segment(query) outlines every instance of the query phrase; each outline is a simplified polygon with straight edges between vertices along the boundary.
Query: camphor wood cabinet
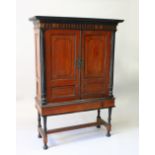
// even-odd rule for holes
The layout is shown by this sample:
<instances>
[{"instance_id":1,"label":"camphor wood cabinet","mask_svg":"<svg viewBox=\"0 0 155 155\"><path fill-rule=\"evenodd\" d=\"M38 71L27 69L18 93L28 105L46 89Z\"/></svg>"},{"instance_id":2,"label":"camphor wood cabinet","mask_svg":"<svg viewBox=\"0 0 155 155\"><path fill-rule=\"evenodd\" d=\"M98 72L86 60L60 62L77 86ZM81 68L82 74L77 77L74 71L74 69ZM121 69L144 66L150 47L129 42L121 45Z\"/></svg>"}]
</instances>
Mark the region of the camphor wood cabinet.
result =
<instances>
[{"instance_id":1,"label":"camphor wood cabinet","mask_svg":"<svg viewBox=\"0 0 155 155\"><path fill-rule=\"evenodd\" d=\"M123 20L106 19L84 18L54 17L40 16L36 16L29 19L34 23L35 40L36 70L36 93L35 104L38 114L38 127L39 137L43 137L44 149L48 149L47 142L47 135L52 133L85 127L96 126L100 129L100 125L104 125L107 130L107 136L110 136L111 124L111 115L112 109L115 105L115 99L113 95L113 79L114 57L114 47L116 27L119 22L123 22ZM97 110L97 120L96 122L73 126L49 130L47 127L47 117L49 116L84 111L88 111L91 110ZM108 111L108 122L104 121L100 116L100 110L107 107ZM43 122L41 125L41 115Z\"/></svg>"}]
</instances>

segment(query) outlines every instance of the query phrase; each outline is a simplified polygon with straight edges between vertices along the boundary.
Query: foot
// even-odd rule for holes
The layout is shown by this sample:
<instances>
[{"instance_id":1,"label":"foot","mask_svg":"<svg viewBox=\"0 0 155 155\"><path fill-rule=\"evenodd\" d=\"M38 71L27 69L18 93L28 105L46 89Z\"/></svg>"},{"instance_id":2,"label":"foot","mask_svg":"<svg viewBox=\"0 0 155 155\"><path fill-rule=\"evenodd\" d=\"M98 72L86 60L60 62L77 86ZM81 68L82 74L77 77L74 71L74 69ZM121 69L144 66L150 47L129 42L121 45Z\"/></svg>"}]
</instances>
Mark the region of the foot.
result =
<instances>
[{"instance_id":1,"label":"foot","mask_svg":"<svg viewBox=\"0 0 155 155\"><path fill-rule=\"evenodd\" d=\"M48 149L48 148L47 144L44 144L43 148L44 150Z\"/></svg>"},{"instance_id":2,"label":"foot","mask_svg":"<svg viewBox=\"0 0 155 155\"><path fill-rule=\"evenodd\" d=\"M39 134L38 133L38 138L42 138L43 137Z\"/></svg>"},{"instance_id":3,"label":"foot","mask_svg":"<svg viewBox=\"0 0 155 155\"><path fill-rule=\"evenodd\" d=\"M98 125L95 127L99 128L102 126Z\"/></svg>"},{"instance_id":4,"label":"foot","mask_svg":"<svg viewBox=\"0 0 155 155\"><path fill-rule=\"evenodd\" d=\"M107 132L107 135L105 136L110 137L111 136L110 132Z\"/></svg>"}]
</instances>

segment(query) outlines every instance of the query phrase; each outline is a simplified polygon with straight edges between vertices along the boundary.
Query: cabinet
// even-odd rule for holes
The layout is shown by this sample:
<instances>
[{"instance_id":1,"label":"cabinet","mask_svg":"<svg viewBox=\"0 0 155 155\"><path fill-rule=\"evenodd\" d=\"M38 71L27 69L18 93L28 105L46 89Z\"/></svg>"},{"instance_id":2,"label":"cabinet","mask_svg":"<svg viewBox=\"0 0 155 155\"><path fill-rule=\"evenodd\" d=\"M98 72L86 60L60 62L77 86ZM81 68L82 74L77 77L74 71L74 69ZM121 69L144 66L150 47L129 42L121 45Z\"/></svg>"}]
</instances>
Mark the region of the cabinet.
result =
<instances>
[{"instance_id":1,"label":"cabinet","mask_svg":"<svg viewBox=\"0 0 155 155\"><path fill-rule=\"evenodd\" d=\"M84 18L58 17L36 16L29 19L34 22L35 42L36 70L36 93L35 104L38 114L38 126L39 138L43 137L44 149L48 149L47 142L47 135L52 133L85 127L96 126L100 128L101 124L105 126L107 130L107 136L110 136L111 126L111 117L112 109L115 105L115 99L113 95L113 79L114 57L114 49L115 35L117 24L124 21L122 20L106 19ZM76 112L88 111L91 110L97 110L97 119L95 122L50 130L47 127L47 118L48 116L64 114ZM107 122L102 119L100 115L100 109L108 109L108 120Z\"/></svg>"}]
</instances>

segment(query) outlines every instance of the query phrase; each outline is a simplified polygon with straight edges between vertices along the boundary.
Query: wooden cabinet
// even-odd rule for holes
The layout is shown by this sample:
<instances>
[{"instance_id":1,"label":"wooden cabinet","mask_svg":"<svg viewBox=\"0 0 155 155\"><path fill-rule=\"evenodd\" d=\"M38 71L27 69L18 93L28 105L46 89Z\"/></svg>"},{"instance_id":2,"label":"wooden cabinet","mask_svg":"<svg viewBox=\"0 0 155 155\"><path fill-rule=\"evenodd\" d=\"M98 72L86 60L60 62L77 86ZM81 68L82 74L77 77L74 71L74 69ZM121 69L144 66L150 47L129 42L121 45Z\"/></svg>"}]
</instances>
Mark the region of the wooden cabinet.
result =
<instances>
[{"instance_id":1,"label":"wooden cabinet","mask_svg":"<svg viewBox=\"0 0 155 155\"><path fill-rule=\"evenodd\" d=\"M34 23L35 40L36 62L36 106L38 113L38 127L39 137L43 137L44 149L47 149L47 134L85 127L94 126L100 127L100 125L104 125L107 130L107 136L110 136L111 124L111 115L112 109L115 105L115 99L112 92L113 86L114 50L115 35L116 27L119 22L123 22L123 20L105 19L79 18L36 16L29 19ZM92 123L85 124L62 128L56 129L48 130L46 124L48 116L84 111L88 111L90 110L97 110L97 121ZM108 108L108 122L105 122L100 116L100 109L104 108ZM41 122L41 115L43 120L43 128Z\"/></svg>"}]
</instances>

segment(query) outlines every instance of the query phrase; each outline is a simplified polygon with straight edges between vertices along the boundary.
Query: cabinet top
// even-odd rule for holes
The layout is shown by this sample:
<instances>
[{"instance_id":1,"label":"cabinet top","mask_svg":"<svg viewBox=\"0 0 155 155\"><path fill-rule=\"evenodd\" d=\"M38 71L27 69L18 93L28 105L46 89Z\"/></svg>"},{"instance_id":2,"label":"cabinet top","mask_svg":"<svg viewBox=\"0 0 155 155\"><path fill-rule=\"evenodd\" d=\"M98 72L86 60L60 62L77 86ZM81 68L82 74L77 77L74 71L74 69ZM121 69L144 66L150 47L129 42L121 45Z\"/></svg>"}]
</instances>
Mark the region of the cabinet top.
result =
<instances>
[{"instance_id":1,"label":"cabinet top","mask_svg":"<svg viewBox=\"0 0 155 155\"><path fill-rule=\"evenodd\" d=\"M66 23L81 24L101 24L114 25L112 24L117 25L119 23L124 21L125 20L115 19L110 19L94 18L86 18L70 17L66 17L50 16L35 16L29 19L29 20L34 22L34 23L38 22L45 23L43 22L48 23Z\"/></svg>"}]
</instances>

